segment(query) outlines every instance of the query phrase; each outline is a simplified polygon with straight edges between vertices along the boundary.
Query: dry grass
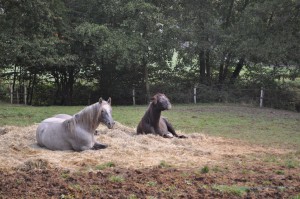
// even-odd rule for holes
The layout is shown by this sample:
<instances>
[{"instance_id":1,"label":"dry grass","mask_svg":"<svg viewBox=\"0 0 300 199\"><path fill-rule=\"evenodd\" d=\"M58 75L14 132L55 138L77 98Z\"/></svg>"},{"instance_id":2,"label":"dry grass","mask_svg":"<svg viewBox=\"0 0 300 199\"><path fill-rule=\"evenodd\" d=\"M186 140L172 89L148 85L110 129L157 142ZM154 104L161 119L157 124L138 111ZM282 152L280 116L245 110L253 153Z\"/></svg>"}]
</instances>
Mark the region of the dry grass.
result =
<instances>
[{"instance_id":1,"label":"dry grass","mask_svg":"<svg viewBox=\"0 0 300 199\"><path fill-rule=\"evenodd\" d=\"M0 169L8 170L13 169L20 169L25 170L35 168L64 168L72 170L96 170L96 166L109 162L116 164L116 166L127 168L140 168L158 166L163 160L170 165L178 167L199 167L211 164L223 164L226 160L249 154L262 153L281 154L289 151L279 149L265 148L253 145L248 145L244 142L215 137L210 137L203 134L196 133L188 134L189 139L167 139L153 135L135 135L135 129L130 128L117 123L114 129L110 130L103 126L99 126L100 135L96 136L98 141L110 145L107 149L95 151L91 150L82 152L66 151L53 151L38 147L36 144L35 132L37 125L22 127L5 126L5 133L0 135ZM177 133L183 134L181 131Z\"/></svg>"}]
</instances>

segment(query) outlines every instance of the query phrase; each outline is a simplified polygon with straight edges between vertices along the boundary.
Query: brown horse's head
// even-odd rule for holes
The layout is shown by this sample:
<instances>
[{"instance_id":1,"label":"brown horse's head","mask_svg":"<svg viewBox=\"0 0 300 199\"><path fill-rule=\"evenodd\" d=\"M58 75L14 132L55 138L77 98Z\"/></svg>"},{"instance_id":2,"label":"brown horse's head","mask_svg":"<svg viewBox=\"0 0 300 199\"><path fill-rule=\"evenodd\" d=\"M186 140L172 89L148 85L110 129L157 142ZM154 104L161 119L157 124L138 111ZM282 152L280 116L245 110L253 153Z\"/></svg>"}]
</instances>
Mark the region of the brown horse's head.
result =
<instances>
[{"instance_id":1,"label":"brown horse's head","mask_svg":"<svg viewBox=\"0 0 300 199\"><path fill-rule=\"evenodd\" d=\"M151 100L152 103L154 107L162 111L171 109L171 107L172 107L170 102L168 98L163 94L159 93L158 93L152 97Z\"/></svg>"},{"instance_id":2,"label":"brown horse's head","mask_svg":"<svg viewBox=\"0 0 300 199\"><path fill-rule=\"evenodd\" d=\"M102 98L99 99L99 104L101 105L100 112L101 110L101 114L99 120L100 118L100 122L104 123L109 129L112 129L115 123L112 117L111 98L110 98L106 101L102 100Z\"/></svg>"}]
</instances>

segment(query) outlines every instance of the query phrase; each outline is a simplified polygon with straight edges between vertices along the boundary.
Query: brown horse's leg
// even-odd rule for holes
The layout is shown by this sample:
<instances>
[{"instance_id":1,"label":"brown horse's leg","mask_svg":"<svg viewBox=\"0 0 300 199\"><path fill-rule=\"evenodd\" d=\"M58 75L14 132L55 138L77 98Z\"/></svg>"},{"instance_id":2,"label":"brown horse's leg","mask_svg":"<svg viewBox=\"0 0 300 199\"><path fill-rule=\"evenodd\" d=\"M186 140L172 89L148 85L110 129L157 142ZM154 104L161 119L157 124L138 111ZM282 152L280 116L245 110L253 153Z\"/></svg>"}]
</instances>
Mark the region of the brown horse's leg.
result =
<instances>
[{"instance_id":1,"label":"brown horse's leg","mask_svg":"<svg viewBox=\"0 0 300 199\"><path fill-rule=\"evenodd\" d=\"M178 135L175 131L175 130L171 124L171 123L168 122L166 118L162 118L165 122L169 132L173 134L175 137L182 138L188 138L186 136L182 135Z\"/></svg>"}]
</instances>

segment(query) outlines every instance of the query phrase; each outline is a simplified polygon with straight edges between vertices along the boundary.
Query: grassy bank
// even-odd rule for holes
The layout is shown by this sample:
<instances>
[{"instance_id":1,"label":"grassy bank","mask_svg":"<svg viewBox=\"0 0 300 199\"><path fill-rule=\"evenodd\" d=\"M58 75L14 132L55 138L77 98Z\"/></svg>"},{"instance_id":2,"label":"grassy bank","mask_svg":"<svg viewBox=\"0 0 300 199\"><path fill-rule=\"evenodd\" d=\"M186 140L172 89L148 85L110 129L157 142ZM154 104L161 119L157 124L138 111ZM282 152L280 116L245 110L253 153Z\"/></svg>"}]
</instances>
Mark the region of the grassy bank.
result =
<instances>
[{"instance_id":1,"label":"grassy bank","mask_svg":"<svg viewBox=\"0 0 300 199\"><path fill-rule=\"evenodd\" d=\"M266 145L273 145L286 148L291 148L300 150L300 113L270 109L262 109L250 107L234 105L214 104L180 105L174 104L172 110L163 112L163 116L167 117L177 130L182 132L189 133L199 132L215 136L220 136L228 138L234 138L254 143ZM81 110L85 106L60 106L40 107L22 106L6 104L0 104L0 126L8 125L19 126L28 126L37 123L46 118L59 113L64 113L72 115ZM147 107L145 106L113 106L113 118L117 121L125 125L135 128Z\"/></svg>"}]
</instances>

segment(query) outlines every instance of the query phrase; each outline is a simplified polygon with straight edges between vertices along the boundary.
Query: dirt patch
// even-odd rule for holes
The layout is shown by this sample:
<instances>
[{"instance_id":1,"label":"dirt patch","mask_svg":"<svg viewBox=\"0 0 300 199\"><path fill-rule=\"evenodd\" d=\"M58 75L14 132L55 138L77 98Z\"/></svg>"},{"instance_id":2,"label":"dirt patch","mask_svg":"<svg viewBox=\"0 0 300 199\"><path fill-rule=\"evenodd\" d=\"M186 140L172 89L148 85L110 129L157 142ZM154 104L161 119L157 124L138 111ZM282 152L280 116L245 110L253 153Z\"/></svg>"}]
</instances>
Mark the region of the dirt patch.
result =
<instances>
[{"instance_id":1,"label":"dirt patch","mask_svg":"<svg viewBox=\"0 0 300 199\"><path fill-rule=\"evenodd\" d=\"M40 148L36 143L35 132L37 125L26 127L13 127L11 126L5 127L7 133L0 136L0 169L13 169L26 167L26 162L34 162L37 160L44 160L49 168L58 168L76 170L83 167L91 167L108 162L112 162L121 167L126 168L140 168L156 166L163 161L171 165L178 167L188 167L190 168L199 167L203 165L219 163L227 160L231 157L235 157L255 153L263 153L282 154L288 152L283 150L270 148L268 149L258 146L251 146L239 141L207 136L203 134L196 133L187 135L189 139L166 139L159 136L151 135L135 135L135 130L117 123L115 128L110 130L102 126L98 128L100 135L96 136L98 141L110 145L107 149L95 151L89 150L83 152L65 151L52 151L44 148Z\"/></svg>"},{"instance_id":2,"label":"dirt patch","mask_svg":"<svg viewBox=\"0 0 300 199\"><path fill-rule=\"evenodd\" d=\"M264 165L257 164L256 166L252 165L248 165L244 167L231 167L229 170L224 168L206 173L202 173L197 170L186 169L166 168L127 169L119 168L112 168L96 172L81 172L71 173L65 170L43 170L37 169L24 172L19 171L12 173L0 172L1 177L0 186L0 197L3 198L122 198L126 199L131 198L199 198L292 198L300 193L300 182L299 169L292 169L286 170L284 174L275 174L274 170L283 169L279 167L265 168Z\"/></svg>"}]
</instances>

